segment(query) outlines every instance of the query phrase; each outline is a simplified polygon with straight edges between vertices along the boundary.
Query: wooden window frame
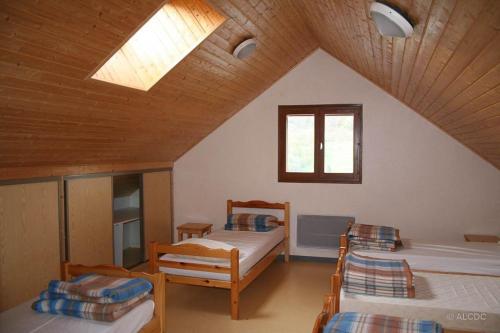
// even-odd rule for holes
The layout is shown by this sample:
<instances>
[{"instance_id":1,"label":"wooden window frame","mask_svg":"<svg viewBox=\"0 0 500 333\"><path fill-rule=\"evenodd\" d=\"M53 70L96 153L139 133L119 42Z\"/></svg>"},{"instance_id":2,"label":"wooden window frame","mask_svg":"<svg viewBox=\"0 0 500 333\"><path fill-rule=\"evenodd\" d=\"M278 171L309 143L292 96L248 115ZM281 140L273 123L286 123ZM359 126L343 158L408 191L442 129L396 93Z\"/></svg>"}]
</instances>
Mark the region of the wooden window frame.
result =
<instances>
[{"instance_id":1,"label":"wooden window frame","mask_svg":"<svg viewBox=\"0 0 500 333\"><path fill-rule=\"evenodd\" d=\"M327 105L279 105L278 116L278 182L313 183L329 183L362 184L362 104L329 104ZM354 118L354 166L353 173L324 173L324 149L320 150L320 146L324 141L324 124L325 116L331 114L352 114ZM294 114L315 115L314 173L286 172L286 135L287 115L292 115Z\"/></svg>"}]
</instances>

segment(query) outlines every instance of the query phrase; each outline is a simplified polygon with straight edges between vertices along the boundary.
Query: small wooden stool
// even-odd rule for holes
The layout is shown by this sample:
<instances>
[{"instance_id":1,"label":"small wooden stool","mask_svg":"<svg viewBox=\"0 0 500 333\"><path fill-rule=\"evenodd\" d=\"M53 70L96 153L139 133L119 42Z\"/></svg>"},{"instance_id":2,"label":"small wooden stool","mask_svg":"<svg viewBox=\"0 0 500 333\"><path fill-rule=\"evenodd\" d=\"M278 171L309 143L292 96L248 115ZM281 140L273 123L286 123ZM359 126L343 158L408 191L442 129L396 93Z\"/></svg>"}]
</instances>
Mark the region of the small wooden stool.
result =
<instances>
[{"instance_id":1,"label":"small wooden stool","mask_svg":"<svg viewBox=\"0 0 500 333\"><path fill-rule=\"evenodd\" d=\"M188 238L192 238L193 234L198 236L199 238L203 237L205 233L207 234L211 233L213 224L199 223L186 223L177 227L178 233L178 241L182 241L183 239L183 235L185 232L188 236Z\"/></svg>"}]
</instances>

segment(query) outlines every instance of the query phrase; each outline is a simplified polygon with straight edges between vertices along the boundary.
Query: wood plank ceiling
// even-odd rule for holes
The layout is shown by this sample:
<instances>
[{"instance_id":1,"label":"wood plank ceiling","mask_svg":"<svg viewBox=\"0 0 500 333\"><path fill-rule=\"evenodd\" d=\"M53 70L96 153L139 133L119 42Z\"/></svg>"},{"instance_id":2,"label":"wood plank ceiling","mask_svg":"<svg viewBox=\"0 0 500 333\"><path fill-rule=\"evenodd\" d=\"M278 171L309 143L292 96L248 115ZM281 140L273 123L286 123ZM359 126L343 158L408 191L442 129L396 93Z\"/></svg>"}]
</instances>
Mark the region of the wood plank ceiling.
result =
<instances>
[{"instance_id":1,"label":"wood plank ceiling","mask_svg":"<svg viewBox=\"0 0 500 333\"><path fill-rule=\"evenodd\" d=\"M495 165L500 169L500 47L500 1L492 0L392 0L409 13L416 26L415 34L407 40L380 37L367 13L370 0L210 0L211 5L228 19L196 49L147 92L113 85L86 78L162 4L164 0L77 0L69 1L47 0L1 1L0 49L0 168L14 168L22 166L77 165L115 163L174 161L185 152L262 92L319 46L402 101ZM231 56L233 48L246 37L255 37L259 43L254 56L242 61Z\"/></svg>"},{"instance_id":2,"label":"wood plank ceiling","mask_svg":"<svg viewBox=\"0 0 500 333\"><path fill-rule=\"evenodd\" d=\"M303 0L310 25L322 48L385 90L499 168L500 162L500 0L389 0L408 13L414 25L415 32L411 38L405 39L381 37L369 15L370 0L345 0L341 1L319 0L311 1Z\"/></svg>"}]
</instances>

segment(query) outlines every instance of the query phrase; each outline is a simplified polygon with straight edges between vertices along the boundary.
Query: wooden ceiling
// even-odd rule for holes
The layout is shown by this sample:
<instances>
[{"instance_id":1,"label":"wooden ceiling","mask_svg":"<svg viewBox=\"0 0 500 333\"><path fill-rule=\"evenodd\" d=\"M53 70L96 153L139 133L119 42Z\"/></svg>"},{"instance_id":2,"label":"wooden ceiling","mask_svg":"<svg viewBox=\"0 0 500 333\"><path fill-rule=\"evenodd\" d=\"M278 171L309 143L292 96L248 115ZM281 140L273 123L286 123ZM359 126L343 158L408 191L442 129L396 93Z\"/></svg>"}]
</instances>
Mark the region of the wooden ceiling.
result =
<instances>
[{"instance_id":1,"label":"wooden ceiling","mask_svg":"<svg viewBox=\"0 0 500 333\"><path fill-rule=\"evenodd\" d=\"M499 168L500 162L500 0L389 0L408 13L415 29L413 36L407 39L381 37L369 16L370 0L347 0L341 1L319 0L311 1L303 0L310 25L322 48L385 90Z\"/></svg>"},{"instance_id":2,"label":"wooden ceiling","mask_svg":"<svg viewBox=\"0 0 500 333\"><path fill-rule=\"evenodd\" d=\"M367 13L370 0L210 0L210 4L227 19L222 25L162 79L147 92L88 79L89 75L133 34L139 26L163 4L163 0L19 0L1 2L0 45L0 170L21 167L84 165L119 163L174 161L267 88L319 46L408 105L495 165L500 168L500 47L500 1L392 0L409 13L416 26L415 34L407 40L380 37ZM254 37L259 41L255 55L243 61L234 58L231 53L235 46L247 37Z\"/></svg>"}]
</instances>

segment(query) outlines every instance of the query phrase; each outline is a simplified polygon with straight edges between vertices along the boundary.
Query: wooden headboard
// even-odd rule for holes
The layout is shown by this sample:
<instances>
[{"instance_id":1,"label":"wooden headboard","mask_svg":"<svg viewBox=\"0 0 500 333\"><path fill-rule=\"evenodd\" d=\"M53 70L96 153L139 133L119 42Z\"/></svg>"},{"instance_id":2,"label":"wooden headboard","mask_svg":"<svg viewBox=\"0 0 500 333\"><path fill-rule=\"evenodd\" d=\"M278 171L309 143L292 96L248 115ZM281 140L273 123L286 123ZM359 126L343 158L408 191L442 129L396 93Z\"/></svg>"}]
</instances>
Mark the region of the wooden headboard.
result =
<instances>
[{"instance_id":1,"label":"wooden headboard","mask_svg":"<svg viewBox=\"0 0 500 333\"><path fill-rule=\"evenodd\" d=\"M259 200L243 201L239 201L227 200L227 214L229 215L233 213L233 208L247 208L268 209L283 210L283 220L278 222L278 224L284 226L285 230L285 253L286 261L288 261L289 254L290 248L289 250L290 218L290 202L278 203L272 203L264 201Z\"/></svg>"}]
</instances>

